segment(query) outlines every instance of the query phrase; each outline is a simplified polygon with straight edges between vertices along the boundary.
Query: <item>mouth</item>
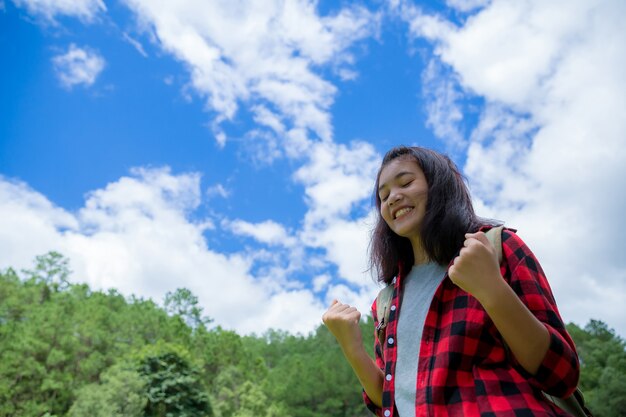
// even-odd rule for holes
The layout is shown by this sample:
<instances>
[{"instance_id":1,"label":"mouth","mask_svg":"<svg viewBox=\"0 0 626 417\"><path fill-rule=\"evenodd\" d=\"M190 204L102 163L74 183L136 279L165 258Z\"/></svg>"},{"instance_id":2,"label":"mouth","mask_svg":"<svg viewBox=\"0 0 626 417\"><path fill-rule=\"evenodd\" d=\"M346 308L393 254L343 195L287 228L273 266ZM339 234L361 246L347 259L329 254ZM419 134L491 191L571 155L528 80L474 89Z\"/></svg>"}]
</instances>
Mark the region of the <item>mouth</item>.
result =
<instances>
[{"instance_id":1,"label":"mouth","mask_svg":"<svg viewBox=\"0 0 626 417\"><path fill-rule=\"evenodd\" d=\"M395 212L393 217L395 218L393 219L397 219L412 211L413 209L413 207L404 207Z\"/></svg>"}]
</instances>

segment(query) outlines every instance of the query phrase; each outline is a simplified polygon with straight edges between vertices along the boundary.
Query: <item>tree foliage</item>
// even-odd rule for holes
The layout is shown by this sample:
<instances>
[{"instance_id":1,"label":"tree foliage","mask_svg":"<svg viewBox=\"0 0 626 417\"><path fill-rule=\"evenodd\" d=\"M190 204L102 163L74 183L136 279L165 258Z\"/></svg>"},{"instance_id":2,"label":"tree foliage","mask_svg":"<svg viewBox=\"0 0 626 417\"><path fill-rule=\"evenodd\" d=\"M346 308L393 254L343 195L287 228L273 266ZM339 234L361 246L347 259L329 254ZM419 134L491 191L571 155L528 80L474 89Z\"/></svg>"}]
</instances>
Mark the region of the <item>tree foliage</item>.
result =
<instances>
[{"instance_id":1,"label":"tree foliage","mask_svg":"<svg viewBox=\"0 0 626 417\"><path fill-rule=\"evenodd\" d=\"M584 395L586 403L596 417L626 417L626 342L604 323L597 320L592 320L582 329L571 322L567 327L577 346L581 367L580 387Z\"/></svg>"},{"instance_id":2,"label":"tree foliage","mask_svg":"<svg viewBox=\"0 0 626 417\"><path fill-rule=\"evenodd\" d=\"M138 372L143 378L146 384L147 403L144 409L144 417L213 417L213 412L200 373L192 364L192 360L185 348L173 345L166 345L159 343L155 346L148 346L141 352L139 361Z\"/></svg>"},{"instance_id":3,"label":"tree foliage","mask_svg":"<svg viewBox=\"0 0 626 417\"><path fill-rule=\"evenodd\" d=\"M67 415L69 417L142 417L148 401L146 394L147 386L146 381L139 372L126 364L121 364L113 366L104 372L100 382L86 385L77 390L76 398Z\"/></svg>"},{"instance_id":4,"label":"tree foliage","mask_svg":"<svg viewBox=\"0 0 626 417\"><path fill-rule=\"evenodd\" d=\"M295 335L273 329L259 335L242 336L218 326L210 327L211 320L204 316L197 299L189 290L183 288L167 294L162 308L151 300L123 296L116 291L93 291L88 286L70 282L69 260L54 252L36 259L33 269L18 273L9 268L0 274L0 416L49 417L153 417L178 416L201 417L358 417L371 415L362 404L360 386L334 339L323 325L308 335ZM580 384L590 408L598 417L624 417L626 408L626 354L624 341L602 322L592 320L584 329L570 323L568 329L577 343L582 369ZM369 316L361 323L366 346L373 346L373 323Z\"/></svg>"}]
</instances>

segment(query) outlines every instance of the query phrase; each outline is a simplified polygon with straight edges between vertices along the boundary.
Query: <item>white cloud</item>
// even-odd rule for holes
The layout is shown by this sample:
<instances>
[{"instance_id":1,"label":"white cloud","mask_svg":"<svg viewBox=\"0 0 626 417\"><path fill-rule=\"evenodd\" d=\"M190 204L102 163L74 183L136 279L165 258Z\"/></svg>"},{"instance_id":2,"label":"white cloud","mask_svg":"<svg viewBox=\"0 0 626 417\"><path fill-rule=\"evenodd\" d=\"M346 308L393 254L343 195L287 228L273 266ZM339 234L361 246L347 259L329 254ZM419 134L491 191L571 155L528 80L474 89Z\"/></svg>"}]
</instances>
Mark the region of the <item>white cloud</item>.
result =
<instances>
[{"instance_id":1,"label":"white cloud","mask_svg":"<svg viewBox=\"0 0 626 417\"><path fill-rule=\"evenodd\" d=\"M98 14L107 10L103 0L13 0L16 6L21 7L25 7L31 15L40 16L50 22L55 23L55 18L59 16L69 16L78 18L85 22L90 22L94 20Z\"/></svg>"},{"instance_id":2,"label":"white cloud","mask_svg":"<svg viewBox=\"0 0 626 417\"><path fill-rule=\"evenodd\" d=\"M309 150L309 161L295 172L294 179L305 186L306 201L309 207L305 222L315 224L346 217L355 206L372 196L375 175L380 161L379 156L371 145L363 142L353 142L349 146L329 142L315 143Z\"/></svg>"},{"instance_id":3,"label":"white cloud","mask_svg":"<svg viewBox=\"0 0 626 417\"><path fill-rule=\"evenodd\" d=\"M444 140L450 147L457 148L464 146L465 139L463 134L460 130L460 126L463 119L463 114L462 109L458 102L462 97L462 93L459 89L458 84L454 79L450 77L442 76L443 69L441 63L435 59L431 59L422 75L423 94L425 98L427 109L427 126L431 128L437 137Z\"/></svg>"},{"instance_id":4,"label":"white cloud","mask_svg":"<svg viewBox=\"0 0 626 417\"><path fill-rule=\"evenodd\" d=\"M336 266L337 272L329 284L329 291L338 285L349 290L334 295L343 297L341 301L356 305L362 312L368 312L371 302L375 296L377 288L368 270L368 246L374 222L373 212L369 210L376 172L381 159L370 144L359 142L352 142L349 146L331 143L318 143L311 148L309 161L295 173L295 180L305 185L305 198L308 208L298 240L309 248L321 248L324 252L324 261ZM343 283L348 283L351 287L346 287Z\"/></svg>"},{"instance_id":5,"label":"white cloud","mask_svg":"<svg viewBox=\"0 0 626 417\"><path fill-rule=\"evenodd\" d=\"M626 261L612 237L626 226L623 215L626 210L626 119L626 44L621 41L625 32L619 17L626 13L626 4L620 1L533 1L515 2L494 0L457 27L438 16L427 16L406 2L399 6L411 11L410 28L413 35L428 38L435 46L436 56L456 72L447 80L459 83L459 89L484 98L486 104L477 127L468 140L467 162L465 167L480 207L516 228L537 254L548 275L564 318L583 324L590 318L601 318L621 334L626 333Z\"/></svg>"},{"instance_id":6,"label":"white cloud","mask_svg":"<svg viewBox=\"0 0 626 417\"><path fill-rule=\"evenodd\" d=\"M329 306L335 299L344 304L350 305L357 308L361 314L361 318L367 315L371 316L371 304L377 293L377 287L369 288L363 288L359 291L355 291L347 286L342 284L332 286L327 290L326 306Z\"/></svg>"},{"instance_id":7,"label":"white cloud","mask_svg":"<svg viewBox=\"0 0 626 417\"><path fill-rule=\"evenodd\" d=\"M224 221L224 227L228 228L231 232L237 235L249 236L255 239L259 242L273 245L292 246L295 242L294 240L283 226L273 221L269 220L259 223L254 224L241 220L236 220L232 221Z\"/></svg>"},{"instance_id":8,"label":"white cloud","mask_svg":"<svg viewBox=\"0 0 626 417\"><path fill-rule=\"evenodd\" d=\"M256 123L266 126L270 128L275 132L281 135L285 133L286 129L280 115L273 112L266 107L262 105L257 105L252 108L254 115L254 119Z\"/></svg>"},{"instance_id":9,"label":"white cloud","mask_svg":"<svg viewBox=\"0 0 626 417\"><path fill-rule=\"evenodd\" d=\"M18 270L30 266L34 256L53 250L60 250L58 238L62 233L58 230L74 229L79 225L75 217L60 208L56 207L43 196L30 189L25 183L9 180L0 176L0 243L2 262L3 267L11 266Z\"/></svg>"},{"instance_id":10,"label":"white cloud","mask_svg":"<svg viewBox=\"0 0 626 417\"><path fill-rule=\"evenodd\" d=\"M328 284L331 280L332 278L331 276L327 274L322 274L324 275L319 275L313 278L312 282L314 291L319 292L326 288Z\"/></svg>"},{"instance_id":11,"label":"white cloud","mask_svg":"<svg viewBox=\"0 0 626 417\"><path fill-rule=\"evenodd\" d=\"M299 284L285 280L285 285L274 285L262 279L255 278L251 272L253 258L244 253L223 255L207 247L203 235L208 223L190 221L190 215L201 203L200 180L197 174L172 175L167 169L135 169L132 174L89 194L84 206L76 213L70 213L53 205L43 196L22 183L0 178L0 268L11 266L18 270L30 266L35 256L54 249L70 257L74 280L84 281L94 288L117 288L123 293L151 297L160 303L166 293L180 287L187 287L197 296L207 315L214 318L218 324L244 333L261 332L270 327L287 329L296 332L307 332L320 322L323 307L311 291L301 289ZM283 314L290 308L299 314Z\"/></svg>"},{"instance_id":12,"label":"white cloud","mask_svg":"<svg viewBox=\"0 0 626 417\"><path fill-rule=\"evenodd\" d=\"M222 184L217 184L215 185L210 187L206 189L206 194L208 197L219 196L223 198L228 198L231 194L229 190L225 188Z\"/></svg>"},{"instance_id":13,"label":"white cloud","mask_svg":"<svg viewBox=\"0 0 626 417\"><path fill-rule=\"evenodd\" d=\"M217 123L234 118L240 103L244 102L260 112L256 116L265 121L270 110L280 122L266 124L282 133L284 123L288 123L295 129L304 129L327 141L333 135L328 108L332 103L336 88L313 71L318 66L329 65L341 72L350 63L351 57L347 50L354 42L367 36L376 30L378 18L362 7L354 6L342 9L333 16L318 16L315 2L310 0L281 1L275 0L261 2L249 1L231 2L227 1L205 2L197 0L176 1L126 0L126 4L136 13L141 26L154 35L160 46L187 65L191 75L191 84L196 92L206 99L207 107L219 114ZM222 147L226 140L224 132L214 127L216 138Z\"/></svg>"},{"instance_id":14,"label":"white cloud","mask_svg":"<svg viewBox=\"0 0 626 417\"><path fill-rule=\"evenodd\" d=\"M491 0L446 0L446 4L450 7L458 10L462 12L468 12L487 6Z\"/></svg>"},{"instance_id":15,"label":"white cloud","mask_svg":"<svg viewBox=\"0 0 626 417\"><path fill-rule=\"evenodd\" d=\"M285 155L279 140L280 138L270 131L262 129L254 129L247 132L242 141L243 145L242 148L245 149L245 153L242 157L249 159L254 165L259 166L270 165L277 159ZM255 116L255 122L257 119Z\"/></svg>"},{"instance_id":16,"label":"white cloud","mask_svg":"<svg viewBox=\"0 0 626 417\"><path fill-rule=\"evenodd\" d=\"M367 217L356 220L342 219L329 220L322 226L312 227L304 231L303 240L308 246L325 248L326 252L325 258L338 267L338 277L357 286L366 286L370 283L368 270L367 253L371 226L370 219Z\"/></svg>"},{"instance_id":17,"label":"white cloud","mask_svg":"<svg viewBox=\"0 0 626 417\"><path fill-rule=\"evenodd\" d=\"M82 84L86 86L91 86L105 67L105 61L99 53L89 48L80 48L71 43L66 53L55 56L52 60L54 68L59 79L64 87L70 89L75 86Z\"/></svg>"},{"instance_id":18,"label":"white cloud","mask_svg":"<svg viewBox=\"0 0 626 417\"><path fill-rule=\"evenodd\" d=\"M127 33L124 32L122 35L124 40L126 41L136 49L142 56L147 58L149 56L148 55L143 46L139 41L132 37Z\"/></svg>"}]
</instances>

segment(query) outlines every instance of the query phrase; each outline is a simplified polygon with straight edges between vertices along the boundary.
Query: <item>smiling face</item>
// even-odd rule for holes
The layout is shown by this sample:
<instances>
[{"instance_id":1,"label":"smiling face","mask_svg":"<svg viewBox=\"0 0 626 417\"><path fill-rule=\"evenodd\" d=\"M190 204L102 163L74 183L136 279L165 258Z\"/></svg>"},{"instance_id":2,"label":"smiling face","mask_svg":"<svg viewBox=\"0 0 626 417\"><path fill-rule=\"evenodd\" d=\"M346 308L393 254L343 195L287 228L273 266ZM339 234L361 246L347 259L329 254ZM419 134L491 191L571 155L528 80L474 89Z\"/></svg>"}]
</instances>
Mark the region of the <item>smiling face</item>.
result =
<instances>
[{"instance_id":1,"label":"smiling face","mask_svg":"<svg viewBox=\"0 0 626 417\"><path fill-rule=\"evenodd\" d=\"M380 200L380 214L392 231L399 235L410 239L413 243L419 240L420 226L425 215L428 193L428 183L422 170L414 159L410 157L398 157L384 166L380 173L379 180L378 196Z\"/></svg>"}]
</instances>

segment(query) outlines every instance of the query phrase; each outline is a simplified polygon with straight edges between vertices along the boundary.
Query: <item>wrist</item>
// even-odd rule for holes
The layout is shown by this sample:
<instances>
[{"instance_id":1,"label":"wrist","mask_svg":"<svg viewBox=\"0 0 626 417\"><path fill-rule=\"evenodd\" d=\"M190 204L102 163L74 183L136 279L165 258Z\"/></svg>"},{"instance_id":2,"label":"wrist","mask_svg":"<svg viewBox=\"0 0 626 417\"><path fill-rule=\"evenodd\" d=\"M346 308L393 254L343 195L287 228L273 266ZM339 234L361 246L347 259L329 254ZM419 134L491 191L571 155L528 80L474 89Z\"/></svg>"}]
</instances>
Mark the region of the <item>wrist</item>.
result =
<instances>
[{"instance_id":1,"label":"wrist","mask_svg":"<svg viewBox=\"0 0 626 417\"><path fill-rule=\"evenodd\" d=\"M498 278L493 280L489 286L485 288L477 294L474 295L485 309L488 310L494 307L499 303L505 301L512 291L512 290L508 284L500 274L498 274Z\"/></svg>"},{"instance_id":2,"label":"wrist","mask_svg":"<svg viewBox=\"0 0 626 417\"><path fill-rule=\"evenodd\" d=\"M369 356L366 351L362 343L358 343L354 342L347 345L341 345L342 350L347 360L351 363L362 359L364 355Z\"/></svg>"}]
</instances>

